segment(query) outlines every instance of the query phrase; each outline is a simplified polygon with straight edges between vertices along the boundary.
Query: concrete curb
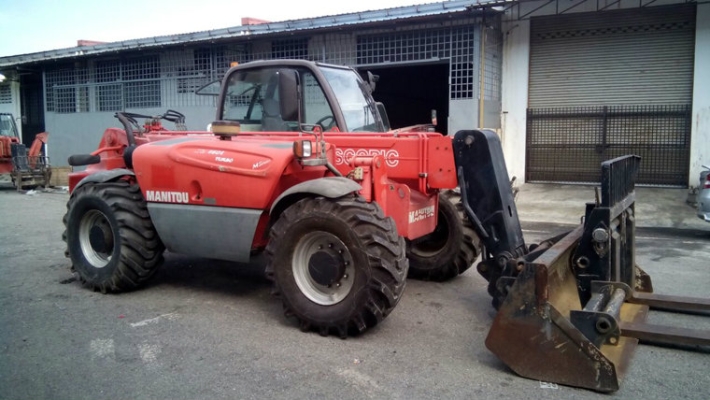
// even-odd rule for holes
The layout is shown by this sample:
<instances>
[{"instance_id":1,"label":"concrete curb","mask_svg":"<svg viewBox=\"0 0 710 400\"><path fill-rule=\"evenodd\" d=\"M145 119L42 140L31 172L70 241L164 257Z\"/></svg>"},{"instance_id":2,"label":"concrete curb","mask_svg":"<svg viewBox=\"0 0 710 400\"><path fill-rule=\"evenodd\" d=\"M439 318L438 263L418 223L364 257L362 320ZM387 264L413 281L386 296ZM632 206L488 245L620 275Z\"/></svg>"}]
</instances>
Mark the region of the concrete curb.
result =
<instances>
[{"instance_id":1,"label":"concrete curb","mask_svg":"<svg viewBox=\"0 0 710 400\"><path fill-rule=\"evenodd\" d=\"M529 222L575 225L580 223L585 211L586 203L594 201L594 186L526 183L520 186L516 201L520 221ZM697 217L696 210L687 203L688 189L636 187L636 206L637 226L645 228L662 228L710 231L710 224Z\"/></svg>"}]
</instances>

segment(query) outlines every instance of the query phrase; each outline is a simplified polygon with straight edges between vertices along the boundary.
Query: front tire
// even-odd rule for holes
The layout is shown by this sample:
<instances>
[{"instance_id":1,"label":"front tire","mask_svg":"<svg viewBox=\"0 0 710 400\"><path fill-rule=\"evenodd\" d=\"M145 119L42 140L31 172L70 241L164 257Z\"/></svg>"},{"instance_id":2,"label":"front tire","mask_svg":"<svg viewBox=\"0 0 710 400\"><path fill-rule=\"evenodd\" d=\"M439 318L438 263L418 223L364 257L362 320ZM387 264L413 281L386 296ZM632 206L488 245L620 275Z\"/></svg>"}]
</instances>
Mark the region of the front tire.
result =
<instances>
[{"instance_id":1,"label":"front tire","mask_svg":"<svg viewBox=\"0 0 710 400\"><path fill-rule=\"evenodd\" d=\"M151 277L162 263L164 247L157 234L149 216L146 203L138 187L127 182L121 181L105 183L90 183L82 186L75 190L67 204L67 213L63 219L66 230L63 237L67 244L67 255L71 258L72 268L78 275L80 280L88 286L103 293L110 292L118 292L137 288Z\"/></svg>"},{"instance_id":2,"label":"front tire","mask_svg":"<svg viewBox=\"0 0 710 400\"><path fill-rule=\"evenodd\" d=\"M453 191L440 192L438 215L438 223L434 232L421 238L408 242L408 251L407 255L410 261L409 278L431 281L444 281L452 279L469 269L480 253L480 241L470 222L464 213L460 195Z\"/></svg>"},{"instance_id":3,"label":"front tire","mask_svg":"<svg viewBox=\"0 0 710 400\"><path fill-rule=\"evenodd\" d=\"M394 221L384 215L380 207L357 196L349 196L339 199L313 198L302 199L285 210L271 229L269 244L266 249L269 259L266 271L267 277L274 282L274 293L281 298L286 316L295 316L304 331L315 330L324 336L334 332L343 338L363 332L380 322L392 311L399 301L405 288L408 267L404 239L398 236Z\"/></svg>"}]
</instances>

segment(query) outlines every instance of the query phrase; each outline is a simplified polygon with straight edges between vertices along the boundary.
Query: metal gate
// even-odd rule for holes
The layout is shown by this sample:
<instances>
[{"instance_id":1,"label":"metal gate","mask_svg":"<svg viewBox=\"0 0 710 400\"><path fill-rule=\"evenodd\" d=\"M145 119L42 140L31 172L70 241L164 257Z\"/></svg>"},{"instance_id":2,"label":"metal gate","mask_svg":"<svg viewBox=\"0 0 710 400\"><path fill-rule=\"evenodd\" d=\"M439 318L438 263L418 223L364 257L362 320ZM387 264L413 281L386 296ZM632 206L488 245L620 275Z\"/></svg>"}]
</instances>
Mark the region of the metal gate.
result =
<instances>
[{"instance_id":1,"label":"metal gate","mask_svg":"<svg viewBox=\"0 0 710 400\"><path fill-rule=\"evenodd\" d=\"M691 104L681 105L603 106L527 109L527 122L526 182L560 182L591 183L600 182L599 164L603 161L627 154L641 155L641 167L638 179L638 184L670 186L686 186L689 161L691 123Z\"/></svg>"},{"instance_id":2,"label":"metal gate","mask_svg":"<svg viewBox=\"0 0 710 400\"><path fill-rule=\"evenodd\" d=\"M677 5L540 17L531 19L530 79L528 107L526 177L528 181L579 182L599 182L599 163L627 153L636 154L642 157L639 183L653 185L686 186L689 166L690 110L692 98L696 11L694 3Z\"/></svg>"}]
</instances>

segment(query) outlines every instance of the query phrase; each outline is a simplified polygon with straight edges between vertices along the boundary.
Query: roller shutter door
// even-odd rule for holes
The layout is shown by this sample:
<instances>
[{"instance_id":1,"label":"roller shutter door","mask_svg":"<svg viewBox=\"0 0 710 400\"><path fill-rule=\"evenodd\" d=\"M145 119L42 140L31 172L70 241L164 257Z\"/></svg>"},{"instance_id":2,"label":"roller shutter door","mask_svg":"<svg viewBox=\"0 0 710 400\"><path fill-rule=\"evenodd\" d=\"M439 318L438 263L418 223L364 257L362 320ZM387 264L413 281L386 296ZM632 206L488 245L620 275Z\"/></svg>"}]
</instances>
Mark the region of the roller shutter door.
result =
<instances>
[{"instance_id":1,"label":"roller shutter door","mask_svg":"<svg viewBox=\"0 0 710 400\"><path fill-rule=\"evenodd\" d=\"M534 18L531 22L531 50L529 100L527 131L527 181L598 182L600 162L624 154L632 153L642 156L642 166L638 182L646 184L681 186L686 183L689 160L695 26L695 4L657 7Z\"/></svg>"}]
</instances>

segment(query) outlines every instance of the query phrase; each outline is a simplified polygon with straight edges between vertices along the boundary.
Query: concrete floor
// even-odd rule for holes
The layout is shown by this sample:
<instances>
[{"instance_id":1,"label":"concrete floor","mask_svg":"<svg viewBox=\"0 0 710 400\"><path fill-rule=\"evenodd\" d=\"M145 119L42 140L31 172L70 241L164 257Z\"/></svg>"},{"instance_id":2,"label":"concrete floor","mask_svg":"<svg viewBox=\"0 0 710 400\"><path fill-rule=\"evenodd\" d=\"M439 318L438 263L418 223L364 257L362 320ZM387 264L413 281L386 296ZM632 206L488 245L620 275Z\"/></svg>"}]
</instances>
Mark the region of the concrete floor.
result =
<instances>
[{"instance_id":1,"label":"concrete floor","mask_svg":"<svg viewBox=\"0 0 710 400\"><path fill-rule=\"evenodd\" d=\"M594 186L532 183L525 183L519 187L516 203L521 221L528 222L543 222L561 224L579 224L585 211L585 203L594 201L595 197ZM710 224L698 218L694 207L687 203L688 197L688 189L636 187L636 206L637 226L649 228L661 228L690 229L710 231Z\"/></svg>"}]
</instances>

